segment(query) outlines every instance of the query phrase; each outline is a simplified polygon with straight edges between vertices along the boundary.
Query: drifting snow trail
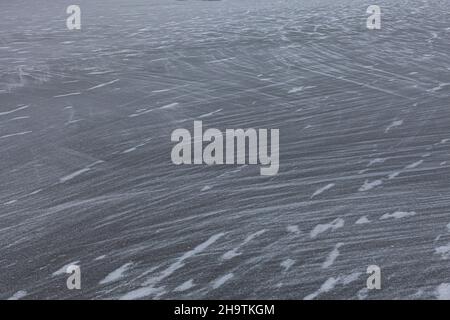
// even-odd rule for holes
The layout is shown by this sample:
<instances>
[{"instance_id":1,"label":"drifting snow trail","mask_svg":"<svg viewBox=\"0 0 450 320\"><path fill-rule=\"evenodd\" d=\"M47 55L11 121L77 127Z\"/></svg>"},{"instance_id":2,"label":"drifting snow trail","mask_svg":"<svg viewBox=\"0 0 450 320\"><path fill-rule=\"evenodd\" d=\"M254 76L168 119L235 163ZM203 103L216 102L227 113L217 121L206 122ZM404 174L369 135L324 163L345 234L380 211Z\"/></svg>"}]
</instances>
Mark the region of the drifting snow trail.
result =
<instances>
[{"instance_id":1,"label":"drifting snow trail","mask_svg":"<svg viewBox=\"0 0 450 320\"><path fill-rule=\"evenodd\" d=\"M3 112L0 112L0 116L6 115L17 112L18 111L26 109L30 106L28 105L24 105L26 106L22 106L12 110Z\"/></svg>"},{"instance_id":2,"label":"drifting snow trail","mask_svg":"<svg viewBox=\"0 0 450 320\"><path fill-rule=\"evenodd\" d=\"M441 283L436 289L436 298L439 300L450 300L450 283Z\"/></svg>"},{"instance_id":3,"label":"drifting snow trail","mask_svg":"<svg viewBox=\"0 0 450 320\"><path fill-rule=\"evenodd\" d=\"M172 291L176 292L182 292L190 289L194 287L195 285L193 279L191 279L183 283L177 287Z\"/></svg>"},{"instance_id":4,"label":"drifting snow trail","mask_svg":"<svg viewBox=\"0 0 450 320\"><path fill-rule=\"evenodd\" d=\"M295 260L291 259L287 259L283 261L280 264L281 267L285 269L282 271L286 272L295 264Z\"/></svg>"},{"instance_id":5,"label":"drifting snow trail","mask_svg":"<svg viewBox=\"0 0 450 320\"><path fill-rule=\"evenodd\" d=\"M403 124L403 120L396 120L398 121L394 121L385 129L385 133L388 133L391 129L402 125Z\"/></svg>"},{"instance_id":6,"label":"drifting snow trail","mask_svg":"<svg viewBox=\"0 0 450 320\"><path fill-rule=\"evenodd\" d=\"M66 97L70 96L81 95L81 92L72 92L74 93L70 93L58 95L54 96L54 98Z\"/></svg>"},{"instance_id":7,"label":"drifting snow trail","mask_svg":"<svg viewBox=\"0 0 450 320\"><path fill-rule=\"evenodd\" d=\"M241 255L241 253L237 251L240 249L255 238L261 235L267 231L264 229L263 229L248 236L240 245L233 249L223 254L222 259L227 260L231 259L237 256Z\"/></svg>"},{"instance_id":8,"label":"drifting snow trail","mask_svg":"<svg viewBox=\"0 0 450 320\"><path fill-rule=\"evenodd\" d=\"M16 292L14 295L7 299L8 300L19 300L27 296L27 292L25 290L21 290L21 291Z\"/></svg>"},{"instance_id":9,"label":"drifting snow trail","mask_svg":"<svg viewBox=\"0 0 450 320\"><path fill-rule=\"evenodd\" d=\"M335 245L334 249L330 253L327 258L322 265L322 268L329 268L334 262L339 255L340 254L339 249L342 245L343 247L343 243L339 243Z\"/></svg>"},{"instance_id":10,"label":"drifting snow trail","mask_svg":"<svg viewBox=\"0 0 450 320\"><path fill-rule=\"evenodd\" d=\"M423 163L424 161L425 160L420 160L416 162L406 166L405 169L412 169L417 167Z\"/></svg>"},{"instance_id":11,"label":"drifting snow trail","mask_svg":"<svg viewBox=\"0 0 450 320\"><path fill-rule=\"evenodd\" d=\"M33 132L31 131L23 131L25 132L20 132L11 134L3 135L5 136L0 136L0 139L4 139L16 136L20 136L28 134Z\"/></svg>"},{"instance_id":12,"label":"drifting snow trail","mask_svg":"<svg viewBox=\"0 0 450 320\"><path fill-rule=\"evenodd\" d=\"M310 197L313 198L318 195L319 195L328 190L334 187L336 185L333 183L331 183L321 188L314 192L312 196Z\"/></svg>"},{"instance_id":13,"label":"drifting snow trail","mask_svg":"<svg viewBox=\"0 0 450 320\"><path fill-rule=\"evenodd\" d=\"M100 160L93 163L92 163L85 167L74 172L59 179L60 184L61 183L64 183L75 178L84 173L91 171L94 166L98 164L102 163L104 162Z\"/></svg>"},{"instance_id":14,"label":"drifting snow trail","mask_svg":"<svg viewBox=\"0 0 450 320\"><path fill-rule=\"evenodd\" d=\"M313 238L317 237L320 234L329 230L333 231L337 229L342 228L344 225L344 220L340 218L338 218L336 219L330 223L326 224L320 224L314 227L310 234L310 237Z\"/></svg>"},{"instance_id":15,"label":"drifting snow trail","mask_svg":"<svg viewBox=\"0 0 450 320\"><path fill-rule=\"evenodd\" d=\"M115 83L119 81L119 79L117 79L104 83L91 87L87 89L86 90L86 91L90 91L96 89L104 87L111 84Z\"/></svg>"},{"instance_id":16,"label":"drifting snow trail","mask_svg":"<svg viewBox=\"0 0 450 320\"><path fill-rule=\"evenodd\" d=\"M160 109L170 109L179 105L179 103L170 103L172 104L165 105L159 108Z\"/></svg>"},{"instance_id":17,"label":"drifting snow trail","mask_svg":"<svg viewBox=\"0 0 450 320\"><path fill-rule=\"evenodd\" d=\"M364 216L360 218L354 223L357 224L361 224L370 223L370 220L365 216Z\"/></svg>"},{"instance_id":18,"label":"drifting snow trail","mask_svg":"<svg viewBox=\"0 0 450 320\"><path fill-rule=\"evenodd\" d=\"M215 243L220 238L226 234L224 233L219 233L209 238L208 240L197 246L192 250L185 253L174 262L157 276L149 279L143 283L144 288L137 289L127 293L121 297L122 300L135 299L141 298L149 295L156 294L162 294L163 290L159 288L155 288L154 286L166 278L170 276L180 268L184 267L184 263L187 259L191 258L207 249L211 245Z\"/></svg>"},{"instance_id":19,"label":"drifting snow trail","mask_svg":"<svg viewBox=\"0 0 450 320\"><path fill-rule=\"evenodd\" d=\"M408 217L416 215L416 212L407 212L397 211L393 213L392 214L388 213L385 214L380 217L380 220L383 220L392 218L397 219Z\"/></svg>"},{"instance_id":20,"label":"drifting snow trail","mask_svg":"<svg viewBox=\"0 0 450 320\"><path fill-rule=\"evenodd\" d=\"M338 285L342 285L346 286L357 280L360 276L362 274L359 272L353 272L353 273L346 275L341 275L337 277L331 277L326 280L321 286L318 290L304 297L304 300L312 300L316 298L322 294L327 293L331 291Z\"/></svg>"},{"instance_id":21,"label":"drifting snow trail","mask_svg":"<svg viewBox=\"0 0 450 320\"><path fill-rule=\"evenodd\" d=\"M364 182L363 187L362 185L359 189L360 192L364 192L370 190L383 184L383 181L381 180L375 180L371 182L367 181Z\"/></svg>"},{"instance_id":22,"label":"drifting snow trail","mask_svg":"<svg viewBox=\"0 0 450 320\"><path fill-rule=\"evenodd\" d=\"M107 284L113 282L115 282L119 280L123 277L125 272L133 266L133 263L131 262L123 265L117 269L113 271L109 274L103 279L98 283L101 284Z\"/></svg>"},{"instance_id":23,"label":"drifting snow trail","mask_svg":"<svg viewBox=\"0 0 450 320\"><path fill-rule=\"evenodd\" d=\"M228 281L234 277L233 273L229 273L229 274L224 275L220 277L212 282L212 287L213 289L217 289L223 285Z\"/></svg>"}]
</instances>

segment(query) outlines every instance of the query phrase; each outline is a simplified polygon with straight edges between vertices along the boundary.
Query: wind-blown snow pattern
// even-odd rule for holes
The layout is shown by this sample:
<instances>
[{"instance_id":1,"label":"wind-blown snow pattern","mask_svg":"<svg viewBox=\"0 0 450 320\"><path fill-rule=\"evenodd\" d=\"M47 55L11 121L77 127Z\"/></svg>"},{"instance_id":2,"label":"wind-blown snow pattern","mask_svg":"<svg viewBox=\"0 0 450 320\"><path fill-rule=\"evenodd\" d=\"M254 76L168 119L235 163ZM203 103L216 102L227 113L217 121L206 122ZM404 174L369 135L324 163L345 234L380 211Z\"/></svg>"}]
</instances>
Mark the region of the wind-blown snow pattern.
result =
<instances>
[{"instance_id":1,"label":"wind-blown snow pattern","mask_svg":"<svg viewBox=\"0 0 450 320\"><path fill-rule=\"evenodd\" d=\"M67 2L45 0L0 2L0 299L350 299L449 298L450 216L450 5L449 1L383 0L376 3L382 10L381 30L366 29L368 1L244 0L200 1L145 0L77 1L81 9L81 30L68 30L65 23ZM253 128L280 129L280 169L276 176L261 176L257 165L174 165L171 160L171 132L179 127L193 131L193 121L202 120L204 128ZM378 265L383 273L381 290L366 289L367 266ZM67 268L72 263L81 269L81 290L66 289Z\"/></svg>"}]
</instances>

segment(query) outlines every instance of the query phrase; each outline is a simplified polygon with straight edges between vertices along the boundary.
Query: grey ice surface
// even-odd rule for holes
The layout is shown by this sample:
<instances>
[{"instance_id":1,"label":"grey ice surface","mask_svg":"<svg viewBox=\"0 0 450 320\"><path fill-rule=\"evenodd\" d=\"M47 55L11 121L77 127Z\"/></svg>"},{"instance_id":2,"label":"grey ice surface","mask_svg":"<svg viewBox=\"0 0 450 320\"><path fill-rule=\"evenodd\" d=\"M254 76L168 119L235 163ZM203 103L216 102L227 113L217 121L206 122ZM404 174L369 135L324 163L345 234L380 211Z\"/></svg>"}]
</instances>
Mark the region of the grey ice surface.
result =
<instances>
[{"instance_id":1,"label":"grey ice surface","mask_svg":"<svg viewBox=\"0 0 450 320\"><path fill-rule=\"evenodd\" d=\"M382 11L382 30L370 31L366 27L368 1L224 0L220 1L120 0L76 1L81 6L82 30L70 31L65 26L67 1L0 1L0 299L140 298L151 299L297 299L450 298L450 103L450 1L379 1ZM274 177L260 176L258 166L174 166L171 161L170 133L178 127L192 130L193 120L202 120L206 128L280 128L280 173ZM82 268L82 290L67 290L65 267L74 262ZM382 290L366 291L366 267L375 264L382 268Z\"/></svg>"}]
</instances>

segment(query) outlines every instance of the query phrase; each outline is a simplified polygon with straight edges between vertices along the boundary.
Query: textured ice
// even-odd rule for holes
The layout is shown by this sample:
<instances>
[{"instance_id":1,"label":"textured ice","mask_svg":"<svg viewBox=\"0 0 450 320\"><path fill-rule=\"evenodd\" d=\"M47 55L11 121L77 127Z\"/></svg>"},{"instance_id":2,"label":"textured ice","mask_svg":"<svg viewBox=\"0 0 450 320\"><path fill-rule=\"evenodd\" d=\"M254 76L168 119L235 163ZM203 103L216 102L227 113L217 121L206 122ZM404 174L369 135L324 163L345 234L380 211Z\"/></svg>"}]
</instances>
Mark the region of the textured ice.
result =
<instances>
[{"instance_id":1,"label":"textured ice","mask_svg":"<svg viewBox=\"0 0 450 320\"><path fill-rule=\"evenodd\" d=\"M69 31L64 24L66 4L49 0L0 1L0 212L0 284L0 299L7 299L22 291L25 299L274 299L333 299L405 299L447 297L450 206L449 182L450 126L449 92L450 66L448 37L450 16L449 1L382 1L382 30L366 30L367 2L347 0L231 0L213 1L127 0L78 1L82 11L82 30ZM192 128L193 120L202 120L205 128L255 128L280 129L280 170L277 176L261 178L255 165L233 166L172 165L170 133L177 128ZM65 269L69 261L80 266L83 290L67 290ZM382 290L365 290L366 268L375 263L382 269ZM113 281L100 285L107 278Z\"/></svg>"}]
</instances>

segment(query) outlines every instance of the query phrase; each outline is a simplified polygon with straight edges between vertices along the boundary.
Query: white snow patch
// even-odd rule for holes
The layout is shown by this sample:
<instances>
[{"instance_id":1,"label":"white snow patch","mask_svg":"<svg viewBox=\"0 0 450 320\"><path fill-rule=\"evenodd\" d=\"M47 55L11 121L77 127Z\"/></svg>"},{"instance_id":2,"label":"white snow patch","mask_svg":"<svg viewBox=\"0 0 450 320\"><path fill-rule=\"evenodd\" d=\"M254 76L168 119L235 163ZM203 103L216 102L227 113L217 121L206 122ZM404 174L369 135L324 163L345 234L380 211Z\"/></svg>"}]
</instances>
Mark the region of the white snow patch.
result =
<instances>
[{"instance_id":1,"label":"white snow patch","mask_svg":"<svg viewBox=\"0 0 450 320\"><path fill-rule=\"evenodd\" d=\"M287 260L282 261L280 264L281 267L283 267L285 272L287 271L294 265L295 261L296 260L289 259L285 259Z\"/></svg>"},{"instance_id":2,"label":"white snow patch","mask_svg":"<svg viewBox=\"0 0 450 320\"><path fill-rule=\"evenodd\" d=\"M233 273L229 273L229 274L224 275L213 281L212 285L213 289L216 289L220 287L224 284L234 276Z\"/></svg>"},{"instance_id":3,"label":"white snow patch","mask_svg":"<svg viewBox=\"0 0 450 320\"><path fill-rule=\"evenodd\" d=\"M331 277L325 281L317 291L304 297L304 300L312 300L314 299L321 294L324 293L328 292L334 289L334 288L339 281L340 280L333 277Z\"/></svg>"},{"instance_id":4,"label":"white snow patch","mask_svg":"<svg viewBox=\"0 0 450 320\"><path fill-rule=\"evenodd\" d=\"M355 223L356 224L361 224L370 223L370 220L365 216L363 216L359 218Z\"/></svg>"},{"instance_id":5,"label":"white snow patch","mask_svg":"<svg viewBox=\"0 0 450 320\"><path fill-rule=\"evenodd\" d=\"M316 226L315 227L311 232L310 235L311 238L314 238L320 234L329 230L331 230L333 231L344 226L344 220L340 218L338 218L327 224L320 224Z\"/></svg>"},{"instance_id":6,"label":"white snow patch","mask_svg":"<svg viewBox=\"0 0 450 320\"><path fill-rule=\"evenodd\" d=\"M101 75L113 72L112 70L106 70L102 71L96 71L90 72L87 74L92 75Z\"/></svg>"},{"instance_id":7,"label":"white snow patch","mask_svg":"<svg viewBox=\"0 0 450 320\"><path fill-rule=\"evenodd\" d=\"M60 183L63 183L67 181L71 180L76 177L82 174L91 170L91 168L87 167L82 169L81 169L74 172L68 175L61 178L60 179Z\"/></svg>"},{"instance_id":8,"label":"white snow patch","mask_svg":"<svg viewBox=\"0 0 450 320\"><path fill-rule=\"evenodd\" d=\"M30 106L26 105L25 106L21 106L15 109L3 112L0 112L0 116L1 116L13 113L21 110L26 109Z\"/></svg>"},{"instance_id":9,"label":"white snow patch","mask_svg":"<svg viewBox=\"0 0 450 320\"><path fill-rule=\"evenodd\" d=\"M436 296L438 300L450 300L450 283L441 283L436 289Z\"/></svg>"},{"instance_id":10,"label":"white snow patch","mask_svg":"<svg viewBox=\"0 0 450 320\"><path fill-rule=\"evenodd\" d=\"M214 243L226 233L220 233L210 237L207 241L206 241L197 246L193 249L185 253L180 257L172 264L167 268L161 272L159 276L155 278L152 278L145 283L148 284L153 284L160 281L169 276L177 270L184 266L184 261L200 253Z\"/></svg>"},{"instance_id":11,"label":"white snow patch","mask_svg":"<svg viewBox=\"0 0 450 320\"><path fill-rule=\"evenodd\" d=\"M401 172L395 172L390 174L389 173L388 179L390 180L395 178L400 175Z\"/></svg>"},{"instance_id":12,"label":"white snow patch","mask_svg":"<svg viewBox=\"0 0 450 320\"><path fill-rule=\"evenodd\" d=\"M182 292L191 289L193 287L194 287L193 279L190 279L174 289L173 291L176 292Z\"/></svg>"},{"instance_id":13,"label":"white snow patch","mask_svg":"<svg viewBox=\"0 0 450 320\"><path fill-rule=\"evenodd\" d=\"M170 103L172 104L165 105L159 108L162 109L167 109L172 108L179 105L179 103Z\"/></svg>"},{"instance_id":14,"label":"white snow patch","mask_svg":"<svg viewBox=\"0 0 450 320\"><path fill-rule=\"evenodd\" d=\"M119 79L117 79L104 83L88 88L87 91L89 91L109 85L119 81Z\"/></svg>"},{"instance_id":15,"label":"white snow patch","mask_svg":"<svg viewBox=\"0 0 450 320\"><path fill-rule=\"evenodd\" d=\"M413 211L409 212L397 211L393 213L392 214L388 213L385 214L380 217L380 220L383 220L391 218L399 219L400 218L408 217L416 215L416 212Z\"/></svg>"},{"instance_id":16,"label":"white snow patch","mask_svg":"<svg viewBox=\"0 0 450 320\"><path fill-rule=\"evenodd\" d=\"M304 87L302 86L298 87L295 87L288 91L288 93L296 93L302 91Z\"/></svg>"},{"instance_id":17,"label":"white snow patch","mask_svg":"<svg viewBox=\"0 0 450 320\"><path fill-rule=\"evenodd\" d=\"M266 232L265 228L248 236L240 245L233 249L223 254L222 259L227 260L234 258L234 257L239 255L242 254L238 252L239 249L258 236Z\"/></svg>"},{"instance_id":18,"label":"white snow patch","mask_svg":"<svg viewBox=\"0 0 450 320\"><path fill-rule=\"evenodd\" d=\"M7 299L8 300L18 300L26 296L27 294L28 293L24 290L19 290L21 291L16 292L14 295Z\"/></svg>"},{"instance_id":19,"label":"white snow patch","mask_svg":"<svg viewBox=\"0 0 450 320\"><path fill-rule=\"evenodd\" d=\"M292 233L299 234L300 232L299 227L296 225L290 225L286 227L287 231Z\"/></svg>"},{"instance_id":20,"label":"white snow patch","mask_svg":"<svg viewBox=\"0 0 450 320\"><path fill-rule=\"evenodd\" d=\"M29 119L31 117L29 116L18 116L20 117L16 117L6 120L6 122L21 120L25 119Z\"/></svg>"},{"instance_id":21,"label":"white snow patch","mask_svg":"<svg viewBox=\"0 0 450 320\"><path fill-rule=\"evenodd\" d=\"M200 115L199 118L209 117L210 116L214 115L214 114L219 112L223 110L221 109L217 109L219 110L212 111L212 112Z\"/></svg>"},{"instance_id":22,"label":"white snow patch","mask_svg":"<svg viewBox=\"0 0 450 320\"><path fill-rule=\"evenodd\" d=\"M355 272L348 275L340 277L340 281L341 281L343 285L347 285L355 281L360 277L361 273L362 272Z\"/></svg>"},{"instance_id":23,"label":"white snow patch","mask_svg":"<svg viewBox=\"0 0 450 320\"><path fill-rule=\"evenodd\" d=\"M439 91L443 88L447 86L450 86L450 83L439 83L439 85L430 89L429 89L425 91L431 92L435 92ZM433 38L437 37L437 34L435 37L433 33Z\"/></svg>"},{"instance_id":24,"label":"white snow patch","mask_svg":"<svg viewBox=\"0 0 450 320\"><path fill-rule=\"evenodd\" d=\"M372 160L368 163L367 167L368 165L368 167L378 163L383 163L388 159L386 158L376 158Z\"/></svg>"},{"instance_id":25,"label":"white snow patch","mask_svg":"<svg viewBox=\"0 0 450 320\"><path fill-rule=\"evenodd\" d=\"M367 298L369 291L369 289L368 288L364 288L360 290L359 290L357 294L358 301L359 300L365 300Z\"/></svg>"},{"instance_id":26,"label":"white snow patch","mask_svg":"<svg viewBox=\"0 0 450 320\"><path fill-rule=\"evenodd\" d=\"M58 95L54 96L54 98L64 97L76 95L80 95L82 93L80 92L72 92L74 93L70 93Z\"/></svg>"},{"instance_id":27,"label":"white snow patch","mask_svg":"<svg viewBox=\"0 0 450 320\"><path fill-rule=\"evenodd\" d=\"M137 150L137 147L133 147L128 149L127 149L123 151L122 150L122 154L124 154L132 152Z\"/></svg>"},{"instance_id":28,"label":"white snow patch","mask_svg":"<svg viewBox=\"0 0 450 320\"><path fill-rule=\"evenodd\" d=\"M134 113L129 115L128 117L132 118L135 117L140 116L151 112L155 109L142 109L144 110L139 110Z\"/></svg>"},{"instance_id":29,"label":"white snow patch","mask_svg":"<svg viewBox=\"0 0 450 320\"><path fill-rule=\"evenodd\" d=\"M400 126L403 124L403 120L397 120L395 121L394 121L386 128L385 133L388 133L392 128Z\"/></svg>"},{"instance_id":30,"label":"white snow patch","mask_svg":"<svg viewBox=\"0 0 450 320\"><path fill-rule=\"evenodd\" d=\"M117 281L123 277L125 272L134 264L131 262L130 262L123 265L117 269L113 271L109 274L103 279L98 283L100 284L105 284Z\"/></svg>"},{"instance_id":31,"label":"white snow patch","mask_svg":"<svg viewBox=\"0 0 450 320\"><path fill-rule=\"evenodd\" d=\"M295 93L308 89L315 88L316 86L302 86L298 87L295 87L288 91L288 93Z\"/></svg>"},{"instance_id":32,"label":"white snow patch","mask_svg":"<svg viewBox=\"0 0 450 320\"><path fill-rule=\"evenodd\" d=\"M362 272L355 272L348 275L341 275L337 277L336 278L332 277L326 280L319 289L311 294L307 295L304 299L305 300L310 300L314 299L318 296L323 293L326 293L334 289L338 284L347 285L355 281L360 277L361 273Z\"/></svg>"},{"instance_id":33,"label":"white snow patch","mask_svg":"<svg viewBox=\"0 0 450 320\"><path fill-rule=\"evenodd\" d=\"M331 266L339 255L340 254L339 249L343 244L344 243L337 243L334 248L330 253L327 258L322 265L322 268L327 268Z\"/></svg>"},{"instance_id":34,"label":"white snow patch","mask_svg":"<svg viewBox=\"0 0 450 320\"><path fill-rule=\"evenodd\" d=\"M313 198L318 195L334 187L336 185L333 183L331 183L321 188L314 192L312 196L310 197Z\"/></svg>"},{"instance_id":35,"label":"white snow patch","mask_svg":"<svg viewBox=\"0 0 450 320\"><path fill-rule=\"evenodd\" d=\"M104 162L100 160L101 161L97 161L87 166L68 175L61 178L60 179L60 183L63 183L73 179L78 176L82 174L91 170L91 168L97 164Z\"/></svg>"},{"instance_id":36,"label":"white snow patch","mask_svg":"<svg viewBox=\"0 0 450 320\"><path fill-rule=\"evenodd\" d=\"M153 90L152 93L160 93L167 92L173 89L167 88L167 89Z\"/></svg>"},{"instance_id":37,"label":"white snow patch","mask_svg":"<svg viewBox=\"0 0 450 320\"><path fill-rule=\"evenodd\" d=\"M359 191L362 192L370 190L374 188L383 184L383 181L381 180L375 180L371 182L370 182L366 180L364 184L359 188Z\"/></svg>"},{"instance_id":38,"label":"white snow patch","mask_svg":"<svg viewBox=\"0 0 450 320\"><path fill-rule=\"evenodd\" d=\"M161 287L155 288L150 286L148 287L143 287L129 292L119 298L119 300L134 300L142 298L149 296L153 296L156 298L164 294L165 292L163 288L164 287Z\"/></svg>"},{"instance_id":39,"label":"white snow patch","mask_svg":"<svg viewBox=\"0 0 450 320\"><path fill-rule=\"evenodd\" d=\"M3 139L15 136L19 136L27 134L32 133L32 131L23 131L25 132L20 132L11 134L7 134L7 135L0 136L0 139Z\"/></svg>"},{"instance_id":40,"label":"white snow patch","mask_svg":"<svg viewBox=\"0 0 450 320\"><path fill-rule=\"evenodd\" d=\"M42 191L44 190L42 189L38 189L28 194L28 196L35 195L41 192Z\"/></svg>"},{"instance_id":41,"label":"white snow patch","mask_svg":"<svg viewBox=\"0 0 450 320\"><path fill-rule=\"evenodd\" d=\"M405 169L411 169L415 168L420 165L424 162L424 160L420 160L416 162L406 166Z\"/></svg>"},{"instance_id":42,"label":"white snow patch","mask_svg":"<svg viewBox=\"0 0 450 320\"><path fill-rule=\"evenodd\" d=\"M450 258L450 243L445 246L442 246L435 248L435 252L436 254L440 254L442 259L446 260L446 259Z\"/></svg>"},{"instance_id":43,"label":"white snow patch","mask_svg":"<svg viewBox=\"0 0 450 320\"><path fill-rule=\"evenodd\" d=\"M223 254L222 259L227 260L231 259L237 256L241 255L241 253L237 252L237 249L233 249L231 250L230 250Z\"/></svg>"}]
</instances>

